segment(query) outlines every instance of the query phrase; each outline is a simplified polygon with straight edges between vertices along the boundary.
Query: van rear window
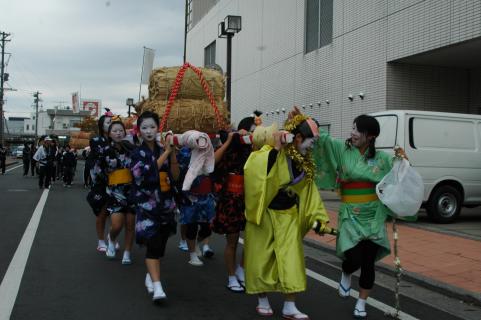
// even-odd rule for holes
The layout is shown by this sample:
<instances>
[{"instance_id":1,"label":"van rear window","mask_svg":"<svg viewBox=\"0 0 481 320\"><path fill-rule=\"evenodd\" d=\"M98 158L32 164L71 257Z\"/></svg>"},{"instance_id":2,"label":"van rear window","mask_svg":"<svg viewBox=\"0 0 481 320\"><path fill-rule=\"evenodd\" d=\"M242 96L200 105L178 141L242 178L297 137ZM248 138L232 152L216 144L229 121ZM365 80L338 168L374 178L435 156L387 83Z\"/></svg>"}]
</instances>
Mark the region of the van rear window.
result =
<instances>
[{"instance_id":1,"label":"van rear window","mask_svg":"<svg viewBox=\"0 0 481 320\"><path fill-rule=\"evenodd\" d=\"M375 117L378 121L380 125L380 134L376 141L376 148L392 148L396 145L397 133L398 119L396 115L383 115L381 116L377 116Z\"/></svg>"},{"instance_id":2,"label":"van rear window","mask_svg":"<svg viewBox=\"0 0 481 320\"><path fill-rule=\"evenodd\" d=\"M412 120L412 137L414 145L418 149L447 149L470 150L475 150L475 130L473 121L468 121L449 119L437 119L414 117Z\"/></svg>"}]
</instances>

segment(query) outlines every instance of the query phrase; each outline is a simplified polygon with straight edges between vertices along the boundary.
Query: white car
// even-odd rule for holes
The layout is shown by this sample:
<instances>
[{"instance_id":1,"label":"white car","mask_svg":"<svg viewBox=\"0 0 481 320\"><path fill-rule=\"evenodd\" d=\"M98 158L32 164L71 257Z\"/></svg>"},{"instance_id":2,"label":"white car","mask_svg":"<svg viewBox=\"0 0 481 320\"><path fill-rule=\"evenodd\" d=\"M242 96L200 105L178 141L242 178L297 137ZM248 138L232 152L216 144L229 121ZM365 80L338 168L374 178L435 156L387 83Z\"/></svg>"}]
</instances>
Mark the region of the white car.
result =
<instances>
[{"instance_id":1,"label":"white car","mask_svg":"<svg viewBox=\"0 0 481 320\"><path fill-rule=\"evenodd\" d=\"M397 145L403 147L411 164L422 176L424 183L424 205L430 218L441 223L446 223L454 221L460 213L462 206L473 207L481 205L481 116L472 114L449 113L422 111L398 110L389 110L371 114L379 121L381 130L380 136L376 140L376 147L388 151Z\"/></svg>"},{"instance_id":2,"label":"white car","mask_svg":"<svg viewBox=\"0 0 481 320\"><path fill-rule=\"evenodd\" d=\"M23 154L24 146L19 146L15 151L14 157L15 156L17 158L22 158L23 156Z\"/></svg>"}]
</instances>

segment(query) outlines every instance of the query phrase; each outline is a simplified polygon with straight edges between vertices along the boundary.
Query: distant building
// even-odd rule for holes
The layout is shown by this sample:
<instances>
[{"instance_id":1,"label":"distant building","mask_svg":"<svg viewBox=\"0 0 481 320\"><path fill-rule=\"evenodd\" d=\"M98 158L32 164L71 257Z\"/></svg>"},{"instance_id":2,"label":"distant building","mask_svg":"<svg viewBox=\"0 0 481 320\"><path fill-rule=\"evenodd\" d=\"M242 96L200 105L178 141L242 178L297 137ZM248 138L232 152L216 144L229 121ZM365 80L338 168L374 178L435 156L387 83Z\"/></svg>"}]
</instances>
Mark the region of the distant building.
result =
<instances>
[{"instance_id":1,"label":"distant building","mask_svg":"<svg viewBox=\"0 0 481 320\"><path fill-rule=\"evenodd\" d=\"M394 109L408 109L481 114L481 0L425 0L349 1L327 0L189 0L187 10L187 61L197 66L218 64L226 71L226 39L218 39L218 25L228 15L242 15L242 30L232 38L232 121L237 122L257 109L264 112L264 123L268 125L273 122L282 123L293 105L304 106L303 111L315 117L337 137L346 137L350 131L354 117L363 113Z\"/></svg>"},{"instance_id":2,"label":"distant building","mask_svg":"<svg viewBox=\"0 0 481 320\"><path fill-rule=\"evenodd\" d=\"M38 136L49 134L62 135L68 135L70 131L77 131L80 129L74 126L80 123L85 117L90 116L90 111L81 111L78 113L73 113L73 111L68 109L60 109L56 108L52 109L42 110L38 112ZM25 122L25 133L31 134L35 134L35 126L36 122L35 117L35 113L32 113L32 117Z\"/></svg>"},{"instance_id":3,"label":"distant building","mask_svg":"<svg viewBox=\"0 0 481 320\"><path fill-rule=\"evenodd\" d=\"M9 133L10 134L19 135L24 134L24 124L25 120L27 120L30 118L22 117L9 117L6 124L5 132Z\"/></svg>"}]
</instances>

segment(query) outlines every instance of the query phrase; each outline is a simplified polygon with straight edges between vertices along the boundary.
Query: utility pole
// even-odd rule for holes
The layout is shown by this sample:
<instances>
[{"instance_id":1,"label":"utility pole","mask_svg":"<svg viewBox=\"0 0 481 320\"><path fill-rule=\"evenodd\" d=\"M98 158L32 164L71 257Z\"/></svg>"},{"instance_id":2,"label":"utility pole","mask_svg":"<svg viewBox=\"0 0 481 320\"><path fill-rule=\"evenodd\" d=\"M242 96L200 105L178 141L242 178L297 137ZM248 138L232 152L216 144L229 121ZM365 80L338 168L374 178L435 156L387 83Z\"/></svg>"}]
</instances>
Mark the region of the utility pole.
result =
<instances>
[{"instance_id":1,"label":"utility pole","mask_svg":"<svg viewBox=\"0 0 481 320\"><path fill-rule=\"evenodd\" d=\"M4 32L0 32L1 53L1 57L0 80L0 133L0 142L3 146L4 142L4 112L3 108L4 102L4 84L5 80L4 65L5 47L5 43L11 41L7 39L10 35L10 34Z\"/></svg>"},{"instance_id":2,"label":"utility pole","mask_svg":"<svg viewBox=\"0 0 481 320\"><path fill-rule=\"evenodd\" d=\"M184 33L184 48L183 59L183 63L187 62L186 61L186 55L187 37L188 27L189 9L189 0L185 0L185 14ZM192 9L191 7L190 9Z\"/></svg>"},{"instance_id":3,"label":"utility pole","mask_svg":"<svg viewBox=\"0 0 481 320\"><path fill-rule=\"evenodd\" d=\"M39 100L40 102L39 95L42 94L38 91L33 94L34 98L35 106L35 126L35 138L38 139L38 114Z\"/></svg>"}]
</instances>

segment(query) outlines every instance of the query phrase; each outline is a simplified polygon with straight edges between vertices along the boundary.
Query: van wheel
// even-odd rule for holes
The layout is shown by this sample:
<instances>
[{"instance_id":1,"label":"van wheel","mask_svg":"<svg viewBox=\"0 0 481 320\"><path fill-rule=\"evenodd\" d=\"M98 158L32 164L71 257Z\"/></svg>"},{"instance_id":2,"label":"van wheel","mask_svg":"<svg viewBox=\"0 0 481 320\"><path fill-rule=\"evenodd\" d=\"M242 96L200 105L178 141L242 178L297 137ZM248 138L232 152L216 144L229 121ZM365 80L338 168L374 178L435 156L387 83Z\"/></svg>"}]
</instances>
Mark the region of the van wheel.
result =
<instances>
[{"instance_id":1,"label":"van wheel","mask_svg":"<svg viewBox=\"0 0 481 320\"><path fill-rule=\"evenodd\" d=\"M455 188L451 186L447 185L443 185L436 189L432 194L426 206L426 209L429 217L434 221L440 223L449 223L455 221L460 212L461 208L461 195L459 191Z\"/></svg>"}]
</instances>

